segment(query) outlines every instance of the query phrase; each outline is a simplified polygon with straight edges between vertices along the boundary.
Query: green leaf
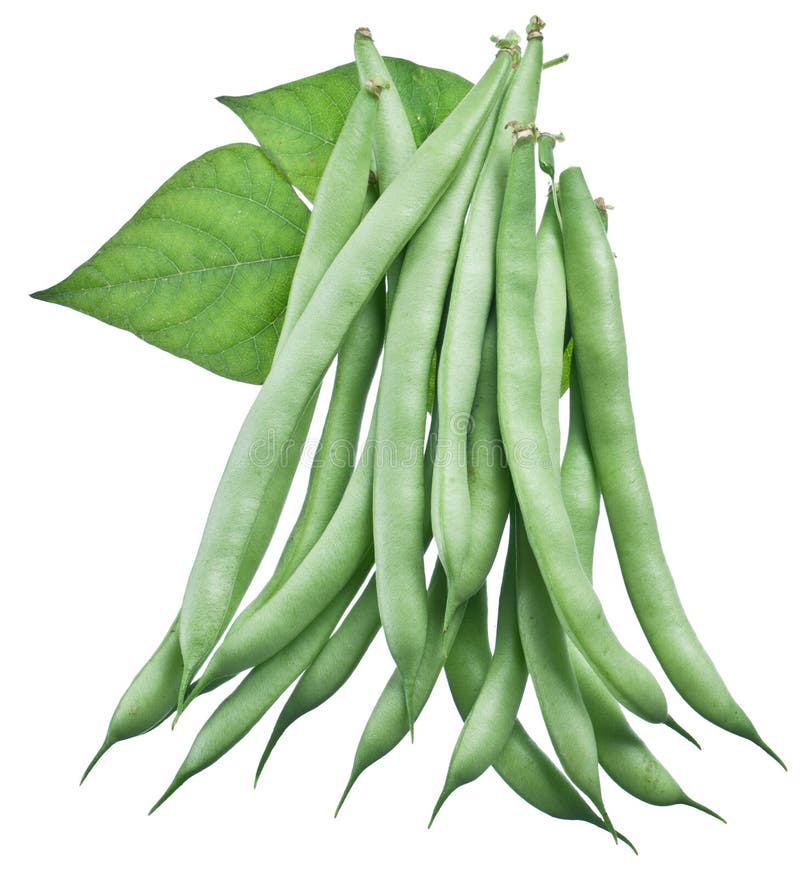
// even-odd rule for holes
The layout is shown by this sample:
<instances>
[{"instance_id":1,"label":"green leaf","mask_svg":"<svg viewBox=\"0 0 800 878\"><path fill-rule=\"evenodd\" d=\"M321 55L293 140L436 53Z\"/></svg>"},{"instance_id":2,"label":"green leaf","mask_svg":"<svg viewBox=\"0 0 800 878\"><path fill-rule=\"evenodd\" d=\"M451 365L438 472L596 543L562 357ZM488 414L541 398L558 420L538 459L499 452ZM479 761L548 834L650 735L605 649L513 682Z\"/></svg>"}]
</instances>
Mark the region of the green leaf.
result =
<instances>
[{"instance_id":1,"label":"green leaf","mask_svg":"<svg viewBox=\"0 0 800 878\"><path fill-rule=\"evenodd\" d=\"M261 383L269 370L282 323L291 280L304 237L309 210L259 147L249 144L232 144L210 151L179 169L95 255L53 288L34 294L36 298L65 305L131 332L146 341L223 376L242 381Z\"/></svg>"},{"instance_id":2,"label":"green leaf","mask_svg":"<svg viewBox=\"0 0 800 878\"><path fill-rule=\"evenodd\" d=\"M351 63L255 94L237 97L219 97L219 101L236 113L250 129L273 162L300 191L312 201L321 175L358 87L355 64ZM469 81L449 71L421 66L406 60L388 57L384 60L403 100L418 145L438 126L472 86Z\"/></svg>"}]
</instances>

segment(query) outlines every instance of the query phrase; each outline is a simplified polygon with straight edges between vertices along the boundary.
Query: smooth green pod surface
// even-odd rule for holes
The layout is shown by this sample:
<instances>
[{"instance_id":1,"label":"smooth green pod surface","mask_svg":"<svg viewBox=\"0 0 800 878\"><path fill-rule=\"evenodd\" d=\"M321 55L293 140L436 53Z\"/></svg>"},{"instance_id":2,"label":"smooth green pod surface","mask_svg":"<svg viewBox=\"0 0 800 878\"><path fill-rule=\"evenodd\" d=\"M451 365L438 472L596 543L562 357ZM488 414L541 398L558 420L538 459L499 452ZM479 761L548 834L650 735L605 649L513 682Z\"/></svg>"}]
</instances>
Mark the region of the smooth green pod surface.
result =
<instances>
[{"instance_id":1,"label":"smooth green pod surface","mask_svg":"<svg viewBox=\"0 0 800 878\"><path fill-rule=\"evenodd\" d=\"M508 192L501 218L497 252L498 375L498 407L501 431L528 539L559 618L596 671L611 686L616 697L638 715L652 722L662 722L667 716L666 699L652 673L623 648L609 624L589 580L583 572L561 492L560 481L550 455L541 412L541 369L537 339L532 319L532 294L537 282L537 251L530 244L535 238L535 215L531 210L532 193L516 187ZM519 138L515 150L524 150L531 162L534 149L533 136Z\"/></svg>"},{"instance_id":2,"label":"smooth green pod surface","mask_svg":"<svg viewBox=\"0 0 800 878\"><path fill-rule=\"evenodd\" d=\"M729 731L753 741L783 765L782 761L764 742L747 716L731 695L691 625L680 600L661 545L652 502L639 453L629 389L627 359L616 266L599 213L580 169L571 167L560 174L559 183L571 328L575 343L585 419L595 465L626 588L638 620L662 668L683 698L706 719Z\"/></svg>"}]
</instances>

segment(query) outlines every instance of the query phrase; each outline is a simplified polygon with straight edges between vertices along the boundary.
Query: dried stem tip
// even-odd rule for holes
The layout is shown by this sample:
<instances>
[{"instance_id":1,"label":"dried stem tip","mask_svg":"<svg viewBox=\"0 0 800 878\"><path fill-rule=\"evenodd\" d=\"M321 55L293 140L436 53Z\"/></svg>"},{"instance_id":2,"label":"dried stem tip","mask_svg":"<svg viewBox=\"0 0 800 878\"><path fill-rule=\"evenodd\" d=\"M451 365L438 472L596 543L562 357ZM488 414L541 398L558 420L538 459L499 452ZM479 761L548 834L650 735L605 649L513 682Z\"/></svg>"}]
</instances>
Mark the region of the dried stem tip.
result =
<instances>
[{"instance_id":1,"label":"dried stem tip","mask_svg":"<svg viewBox=\"0 0 800 878\"><path fill-rule=\"evenodd\" d=\"M371 31L368 27L358 27L355 32L356 36L362 36L371 40L373 40L373 37Z\"/></svg>"},{"instance_id":2,"label":"dried stem tip","mask_svg":"<svg viewBox=\"0 0 800 878\"><path fill-rule=\"evenodd\" d=\"M527 37L528 41L535 39L542 39L543 36L541 32L545 26L545 22L535 14L530 20L526 29Z\"/></svg>"},{"instance_id":3,"label":"dried stem tip","mask_svg":"<svg viewBox=\"0 0 800 878\"><path fill-rule=\"evenodd\" d=\"M506 52L512 55L515 63L518 59L520 54L520 36L513 30L507 33L505 37L501 38L493 35L490 40L496 45L498 52Z\"/></svg>"},{"instance_id":4,"label":"dried stem tip","mask_svg":"<svg viewBox=\"0 0 800 878\"><path fill-rule=\"evenodd\" d=\"M372 92L375 96L379 98L382 91L389 88L390 84L385 81L377 81L370 79L364 81L364 87Z\"/></svg>"},{"instance_id":5,"label":"dried stem tip","mask_svg":"<svg viewBox=\"0 0 800 878\"><path fill-rule=\"evenodd\" d=\"M523 123L516 121L509 121L504 128L510 128L512 132L512 145L525 138L534 138L536 135L536 129L532 123Z\"/></svg>"}]
</instances>

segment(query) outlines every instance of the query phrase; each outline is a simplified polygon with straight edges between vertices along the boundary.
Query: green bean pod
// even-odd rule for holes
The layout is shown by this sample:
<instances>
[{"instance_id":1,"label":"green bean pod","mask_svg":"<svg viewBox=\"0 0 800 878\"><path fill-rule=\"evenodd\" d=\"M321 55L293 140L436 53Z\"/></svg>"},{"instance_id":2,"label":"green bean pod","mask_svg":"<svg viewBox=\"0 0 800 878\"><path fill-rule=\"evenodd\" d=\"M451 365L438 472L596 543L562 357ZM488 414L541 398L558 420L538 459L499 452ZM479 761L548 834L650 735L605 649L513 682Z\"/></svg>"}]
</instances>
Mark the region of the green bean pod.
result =
<instances>
[{"instance_id":1,"label":"green bean pod","mask_svg":"<svg viewBox=\"0 0 800 878\"><path fill-rule=\"evenodd\" d=\"M517 590L519 629L525 657L547 730L559 760L567 775L589 798L603 817L613 836L615 832L603 802L599 775L597 745L591 719L582 699L569 654L567 638L559 622L529 546L524 527L518 514L511 514L517 546Z\"/></svg>"},{"instance_id":2,"label":"green bean pod","mask_svg":"<svg viewBox=\"0 0 800 878\"><path fill-rule=\"evenodd\" d=\"M573 646L570 653L581 694L594 729L600 763L611 779L629 794L647 803L658 806L685 805L695 808L725 822L717 813L688 796L629 724L617 702L578 651Z\"/></svg>"},{"instance_id":3,"label":"green bean pod","mask_svg":"<svg viewBox=\"0 0 800 878\"><path fill-rule=\"evenodd\" d=\"M492 765L502 751L514 726L527 679L527 672L518 626L516 589L517 575L517 541L510 538L508 548L500 594L495 650L490 662L483 684L465 720L452 754L443 788L430 818L430 826L446 800L458 787L473 781Z\"/></svg>"},{"instance_id":4,"label":"green bean pod","mask_svg":"<svg viewBox=\"0 0 800 878\"><path fill-rule=\"evenodd\" d=\"M294 436L299 418L318 389L324 370L298 399L299 404L283 422L283 432L264 430L265 413L274 415L272 402L263 390L272 383L268 379L256 399L239 434L214 498L198 551L185 591L180 615L179 636L184 665L177 710L179 714L188 685L217 642L255 574L271 538L291 481L284 474L290 462L286 453L286 443ZM376 122L379 88L371 84L358 92L320 183L302 251L292 281L287 308L288 333L281 333L272 368L281 361L290 336L305 314L315 288L361 219L369 171L372 138ZM280 479L274 478L279 470L285 471Z\"/></svg>"},{"instance_id":5,"label":"green bean pod","mask_svg":"<svg viewBox=\"0 0 800 878\"><path fill-rule=\"evenodd\" d=\"M534 138L530 135L518 137L514 151L531 168L529 184L509 187L503 209L497 247L498 378L498 406L501 430L515 489L531 547L556 612L582 652L623 704L648 721L661 722L668 716L665 697L653 675L623 647L609 625L596 594L582 568L561 493L560 481L550 455L541 410L541 369L537 338L533 323L533 296L537 281L537 248L530 245L535 239Z\"/></svg>"},{"instance_id":6,"label":"green bean pod","mask_svg":"<svg viewBox=\"0 0 800 878\"><path fill-rule=\"evenodd\" d=\"M298 719L322 704L344 685L356 668L380 629L380 623L374 574L367 587L321 651L305 671L286 702L278 718L258 765L255 778L256 784L263 769L274 748L287 729Z\"/></svg>"},{"instance_id":7,"label":"green bean pod","mask_svg":"<svg viewBox=\"0 0 800 878\"><path fill-rule=\"evenodd\" d=\"M560 174L559 196L562 214L571 329L574 337L585 419L594 461L626 588L640 625L668 678L685 700L706 719L757 744L782 765L780 758L767 746L727 688L694 631L683 608L661 546L651 498L639 454L629 390L626 347L620 305L616 264L597 210L580 169L571 167Z\"/></svg>"},{"instance_id":8,"label":"green bean pod","mask_svg":"<svg viewBox=\"0 0 800 878\"><path fill-rule=\"evenodd\" d=\"M570 377L569 402L569 428L563 461L561 483L565 506L571 521L581 564L588 578L592 579L594 544L600 509L600 489L596 475L583 415L579 382L577 370L572 370ZM700 749L698 742L669 715L663 723Z\"/></svg>"},{"instance_id":9,"label":"green bean pod","mask_svg":"<svg viewBox=\"0 0 800 878\"><path fill-rule=\"evenodd\" d=\"M373 141L379 191L383 192L400 172L416 150L416 144L409 118L402 100L382 57L376 47L369 28L358 28L354 37L354 53L360 80L381 83L385 90L381 95Z\"/></svg>"},{"instance_id":10,"label":"green bean pod","mask_svg":"<svg viewBox=\"0 0 800 878\"><path fill-rule=\"evenodd\" d=\"M103 742L85 770L81 779L81 784L103 755L116 743L147 733L159 725L175 712L184 671L184 663L179 640L180 610L162 641L125 690L113 713ZM310 424L316 399L315 395L302 415L286 453L287 466L276 475L275 483L281 491L288 492L299 461ZM226 616L226 625L231 620Z\"/></svg>"},{"instance_id":11,"label":"green bean pod","mask_svg":"<svg viewBox=\"0 0 800 878\"><path fill-rule=\"evenodd\" d=\"M354 470L354 450L358 444L367 397L382 349L386 325L386 294L384 282L380 284L353 322L337 355L334 382L322 434L313 459L304 502L269 582L255 600L266 600L288 577L319 538L339 503ZM365 205L365 212L374 205L375 195L369 190Z\"/></svg>"},{"instance_id":12,"label":"green bean pod","mask_svg":"<svg viewBox=\"0 0 800 878\"><path fill-rule=\"evenodd\" d=\"M178 636L179 615L173 622L163 640L129 685L112 714L104 740L82 775L81 784L104 754L116 743L147 733L169 717L175 708L183 667Z\"/></svg>"},{"instance_id":13,"label":"green bean pod","mask_svg":"<svg viewBox=\"0 0 800 878\"><path fill-rule=\"evenodd\" d=\"M417 675L412 704L412 718L408 716L405 686L399 672L395 670L388 681L371 713L357 746L349 779L336 809L337 816L355 782L366 769L390 752L409 732L410 726L419 716L428 700L441 671L444 661L442 649L442 629L447 589L446 576L441 562L437 560L430 582L428 593L426 645ZM460 612L450 629L455 634L462 614Z\"/></svg>"},{"instance_id":14,"label":"green bean pod","mask_svg":"<svg viewBox=\"0 0 800 878\"><path fill-rule=\"evenodd\" d=\"M530 40L503 101L485 163L478 180L463 235L454 277L437 377L440 435L432 498L432 520L436 544L450 583L458 583L469 548L471 505L468 483L466 446L479 371L480 353L495 286L495 254L498 223L510 158L510 144L505 128L507 121L520 118L532 121L535 116L542 68L542 40L537 26L537 37ZM456 585L461 595L471 589Z\"/></svg>"},{"instance_id":15,"label":"green bean pod","mask_svg":"<svg viewBox=\"0 0 800 878\"><path fill-rule=\"evenodd\" d=\"M347 680L365 653L380 627L380 620L374 578L335 633L301 678L284 707L259 764L256 776L256 782L273 748L288 726L302 715L318 706L333 695ZM430 510L430 485L436 436L435 418L432 423L424 470L424 509ZM432 538L429 524L425 529L423 551L427 548ZM424 518L429 523L429 513Z\"/></svg>"},{"instance_id":16,"label":"green bean pod","mask_svg":"<svg viewBox=\"0 0 800 878\"><path fill-rule=\"evenodd\" d=\"M544 428L554 468L559 469L560 441L559 405L563 367L563 355L567 307L566 280L560 224L556 211L556 201L550 191L536 237L537 255L537 278L536 291L533 302L533 319L539 350L541 369L541 408ZM541 136L538 141L540 151L542 140Z\"/></svg>"},{"instance_id":17,"label":"green bean pod","mask_svg":"<svg viewBox=\"0 0 800 878\"><path fill-rule=\"evenodd\" d=\"M497 406L497 331L495 314L492 309L487 324L482 351L479 377L472 414L472 426L468 440L468 484L471 506L469 548L458 580L448 582L448 595L444 626L447 631L458 608L481 588L495 560L510 506L511 482L500 436Z\"/></svg>"},{"instance_id":18,"label":"green bean pod","mask_svg":"<svg viewBox=\"0 0 800 878\"><path fill-rule=\"evenodd\" d=\"M689 805L717 817L715 812L689 798L632 728L616 701L576 648L570 643L569 657L575 672L581 695L593 725L600 764L615 783L632 795L653 805ZM592 574L594 547L600 507L600 494L583 417L577 373L573 371L570 384L570 414L569 429L562 470L562 488L583 567L590 579Z\"/></svg>"},{"instance_id":19,"label":"green bean pod","mask_svg":"<svg viewBox=\"0 0 800 878\"><path fill-rule=\"evenodd\" d=\"M437 341L446 296L468 206L489 142L493 126L487 121L464 160L455 179L407 247L387 331L382 372L376 406L376 453L373 498L373 519L378 595L381 617L389 649L404 680L409 704L416 674L425 648L427 604L423 558L431 516L426 510L422 456L428 404L428 376Z\"/></svg>"},{"instance_id":20,"label":"green bean pod","mask_svg":"<svg viewBox=\"0 0 800 878\"><path fill-rule=\"evenodd\" d=\"M352 580L319 616L289 644L269 661L252 670L239 685L217 708L198 733L187 755L169 786L150 811L151 814L191 777L213 764L226 753L248 733L282 694L313 660L324 646L342 615L360 587L363 580Z\"/></svg>"},{"instance_id":21,"label":"green bean pod","mask_svg":"<svg viewBox=\"0 0 800 878\"><path fill-rule=\"evenodd\" d=\"M416 144L410 121L401 97L368 28L360 28L355 31L354 52L357 68L361 79L379 82L385 87L379 107L374 136L374 155L377 174L377 183L380 193L384 192L416 150ZM389 296L394 296L403 260L402 252L386 271Z\"/></svg>"},{"instance_id":22,"label":"green bean pod","mask_svg":"<svg viewBox=\"0 0 800 878\"><path fill-rule=\"evenodd\" d=\"M364 562L373 563L372 534L372 476L374 452L374 432L371 428L357 466L340 503L320 537L281 587L262 601L254 602L241 612L212 656L206 668L192 690L191 699L222 680L228 679L269 659L294 639L329 603Z\"/></svg>"},{"instance_id":23,"label":"green bean pod","mask_svg":"<svg viewBox=\"0 0 800 878\"><path fill-rule=\"evenodd\" d=\"M392 675L371 714L358 745L349 782L340 802L340 807L359 775L370 765L385 755L400 742L416 720L428 699L441 671L447 653L458 631L465 604L453 610L444 636L445 591L449 602L450 596L442 566L438 561L427 596L427 621L425 646L418 672L409 714L408 702L402 699L403 681L398 671ZM493 331L494 321L490 320L485 341L476 399L475 428L470 435L468 451L474 464L470 471L470 490L474 496L488 501L476 508L473 524L484 523L487 533L475 535L475 567L481 566L488 572L497 550L508 508L508 479L496 454L482 453L481 449L485 444L491 448L497 445L496 406L496 336ZM430 441L426 461L427 470L433 471L436 441ZM426 473L426 509L430 509L430 474ZM430 516L426 515L425 548L430 540ZM432 430L435 436L437 428L436 415L434 411Z\"/></svg>"},{"instance_id":24,"label":"green bean pod","mask_svg":"<svg viewBox=\"0 0 800 878\"><path fill-rule=\"evenodd\" d=\"M529 804L546 814L559 819L585 821L606 831L607 827L601 818L593 811L566 777L528 735L517 720L502 751L494 762L494 769L507 785ZM453 699L462 718L467 717L484 683L492 657L488 636L486 590L482 589L465 606L463 621L450 651L445 670ZM617 834L626 844L631 844L622 834Z\"/></svg>"}]
</instances>

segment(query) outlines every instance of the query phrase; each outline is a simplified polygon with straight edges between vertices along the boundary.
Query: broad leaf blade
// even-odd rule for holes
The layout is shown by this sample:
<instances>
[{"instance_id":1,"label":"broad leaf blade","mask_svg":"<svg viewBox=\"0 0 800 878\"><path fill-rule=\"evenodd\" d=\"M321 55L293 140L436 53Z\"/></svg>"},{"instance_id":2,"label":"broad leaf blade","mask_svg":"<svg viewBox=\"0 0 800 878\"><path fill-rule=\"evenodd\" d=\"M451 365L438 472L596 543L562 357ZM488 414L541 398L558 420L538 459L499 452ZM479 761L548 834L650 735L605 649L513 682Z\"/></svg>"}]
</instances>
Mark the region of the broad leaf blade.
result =
<instances>
[{"instance_id":1,"label":"broad leaf blade","mask_svg":"<svg viewBox=\"0 0 800 878\"><path fill-rule=\"evenodd\" d=\"M358 87L355 64L351 63L254 94L237 97L220 97L220 101L240 116L272 160L292 184L312 200L322 173ZM469 89L471 84L461 77L448 71L421 66L402 59L386 57L386 64L402 98L418 145L438 126Z\"/></svg>"},{"instance_id":2,"label":"broad leaf blade","mask_svg":"<svg viewBox=\"0 0 800 878\"><path fill-rule=\"evenodd\" d=\"M146 341L223 376L260 384L269 370L282 322L293 271L303 242L309 211L259 147L249 144L232 144L210 151L179 169L95 255L55 286L34 296L70 307L131 332Z\"/></svg>"}]
</instances>

